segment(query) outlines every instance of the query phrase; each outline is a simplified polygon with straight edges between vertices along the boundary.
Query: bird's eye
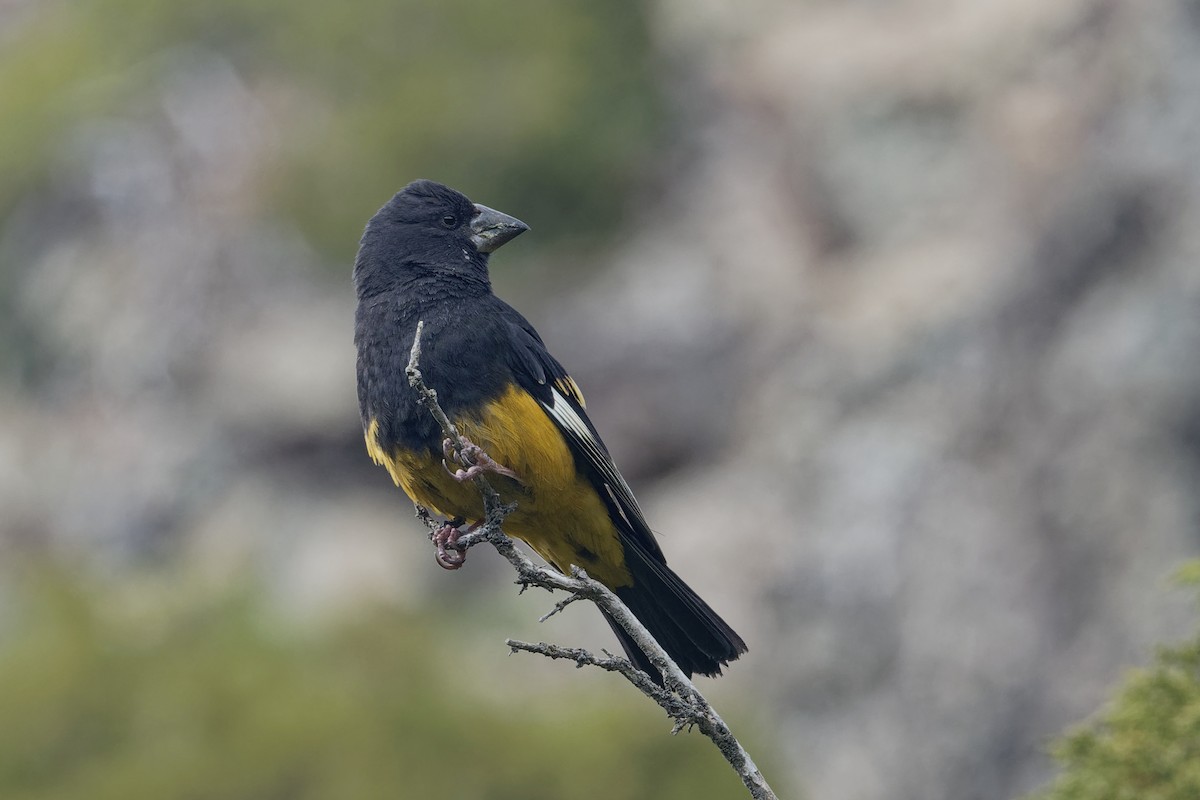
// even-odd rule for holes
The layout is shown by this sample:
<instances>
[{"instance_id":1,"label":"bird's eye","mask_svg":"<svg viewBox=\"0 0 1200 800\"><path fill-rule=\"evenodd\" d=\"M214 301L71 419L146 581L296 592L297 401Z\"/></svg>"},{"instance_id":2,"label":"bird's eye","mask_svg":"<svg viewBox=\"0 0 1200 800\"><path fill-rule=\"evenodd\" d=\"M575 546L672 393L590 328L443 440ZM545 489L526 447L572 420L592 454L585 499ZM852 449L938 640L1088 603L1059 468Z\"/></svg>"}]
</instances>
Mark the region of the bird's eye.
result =
<instances>
[{"instance_id":1,"label":"bird's eye","mask_svg":"<svg viewBox=\"0 0 1200 800\"><path fill-rule=\"evenodd\" d=\"M442 217L441 221L444 227L449 228L453 228L457 225L458 221L457 217L451 214L448 214Z\"/></svg>"}]
</instances>

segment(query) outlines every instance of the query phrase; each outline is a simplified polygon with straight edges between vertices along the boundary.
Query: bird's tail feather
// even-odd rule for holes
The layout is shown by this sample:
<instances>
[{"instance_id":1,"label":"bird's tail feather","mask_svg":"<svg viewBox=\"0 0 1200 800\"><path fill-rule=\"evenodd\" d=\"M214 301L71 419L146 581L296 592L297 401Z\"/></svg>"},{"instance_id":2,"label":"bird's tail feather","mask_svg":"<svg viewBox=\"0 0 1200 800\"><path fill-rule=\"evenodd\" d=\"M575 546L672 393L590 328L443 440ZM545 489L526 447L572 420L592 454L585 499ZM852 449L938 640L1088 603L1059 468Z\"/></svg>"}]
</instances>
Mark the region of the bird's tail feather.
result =
<instances>
[{"instance_id":1,"label":"bird's tail feather","mask_svg":"<svg viewBox=\"0 0 1200 800\"><path fill-rule=\"evenodd\" d=\"M626 543L626 563L633 579L633 585L617 588L615 593L652 635L686 675L700 674L714 676L721 675L721 668L748 650L742 638L671 569L633 543ZM609 615L604 616L618 638L629 659L661 685L661 675L641 650Z\"/></svg>"}]
</instances>

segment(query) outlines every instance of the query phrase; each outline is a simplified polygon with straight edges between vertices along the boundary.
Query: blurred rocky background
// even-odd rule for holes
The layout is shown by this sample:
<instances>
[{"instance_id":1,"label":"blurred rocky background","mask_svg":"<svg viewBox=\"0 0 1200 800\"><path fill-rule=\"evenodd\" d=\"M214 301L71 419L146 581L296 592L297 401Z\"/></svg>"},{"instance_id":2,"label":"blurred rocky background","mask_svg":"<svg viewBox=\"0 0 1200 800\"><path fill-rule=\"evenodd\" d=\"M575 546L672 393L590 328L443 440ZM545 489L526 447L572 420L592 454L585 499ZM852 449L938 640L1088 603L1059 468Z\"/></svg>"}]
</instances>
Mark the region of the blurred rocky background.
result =
<instances>
[{"instance_id":1,"label":"blurred rocky background","mask_svg":"<svg viewBox=\"0 0 1200 800\"><path fill-rule=\"evenodd\" d=\"M612 647L596 615L577 607L539 627L549 597L514 594L506 568L480 550L461 573L441 572L406 500L364 455L354 393L350 269L362 224L396 189L415 177L439 178L534 228L492 259L496 289L528 314L583 387L594 418L653 520L672 564L744 634L752 649L721 681L703 683L782 793L815 798L990 800L1025 794L1050 778L1049 740L1098 706L1123 671L1194 625L1194 613L1164 577L1200 549L1200 207L1200 5L1192 0L805 2L483 3L88 0L0 1L0 784L2 797L733 797L742 790L705 741L669 737L662 715L609 677L505 654L506 635Z\"/></svg>"}]
</instances>

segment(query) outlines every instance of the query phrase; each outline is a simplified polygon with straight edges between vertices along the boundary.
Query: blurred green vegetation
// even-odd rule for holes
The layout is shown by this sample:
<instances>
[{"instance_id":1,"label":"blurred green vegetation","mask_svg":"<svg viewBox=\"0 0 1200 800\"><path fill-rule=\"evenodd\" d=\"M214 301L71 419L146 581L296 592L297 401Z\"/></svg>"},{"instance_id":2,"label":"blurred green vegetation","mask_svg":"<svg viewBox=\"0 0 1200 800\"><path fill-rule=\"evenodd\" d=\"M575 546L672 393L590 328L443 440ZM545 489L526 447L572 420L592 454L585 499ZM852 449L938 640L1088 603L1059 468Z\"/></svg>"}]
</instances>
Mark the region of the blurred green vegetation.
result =
<instances>
[{"instance_id":1,"label":"blurred green vegetation","mask_svg":"<svg viewBox=\"0 0 1200 800\"><path fill-rule=\"evenodd\" d=\"M1195 638L1177 646L1160 648L1153 665L1130 674L1108 707L1094 719L1060 739L1053 751L1065 770L1050 787L1030 800L1193 800L1200 797L1200 631ZM1181 573L1183 581L1200 589L1200 562L1194 562Z\"/></svg>"},{"instance_id":2,"label":"blurred green vegetation","mask_svg":"<svg viewBox=\"0 0 1200 800\"><path fill-rule=\"evenodd\" d=\"M568 800L572 798L709 798L739 796L745 791L710 742L695 734L669 736L669 722L646 700L598 675L578 674L565 690L533 692L529 686L496 691L484 669L448 660L432 625L395 609L379 608L346 621L301 626L281 620L261 593L248 589L199 590L175 576L123 577L119 586L100 584L61 570L37 569L2 583L0 626L0 797L10 800L221 798L225 800L431 797Z\"/></svg>"},{"instance_id":3,"label":"blurred green vegetation","mask_svg":"<svg viewBox=\"0 0 1200 800\"><path fill-rule=\"evenodd\" d=\"M475 0L353 0L339 4L314 0L184 0L89 0L77 3L48 0L32 5L16 34L0 40L0 216L8 215L19 198L45 181L56 149L75 126L90 118L152 112L171 53L202 51L223 56L258 96L290 98L276 163L266 165L261 214L295 219L312 243L343 267L369 215L408 180L423 176L448 182L484 202L537 221L540 242L597 235L618 220L635 181L653 157L660 118L645 6L632 0L610 2L511 0L501 5Z\"/></svg>"}]
</instances>

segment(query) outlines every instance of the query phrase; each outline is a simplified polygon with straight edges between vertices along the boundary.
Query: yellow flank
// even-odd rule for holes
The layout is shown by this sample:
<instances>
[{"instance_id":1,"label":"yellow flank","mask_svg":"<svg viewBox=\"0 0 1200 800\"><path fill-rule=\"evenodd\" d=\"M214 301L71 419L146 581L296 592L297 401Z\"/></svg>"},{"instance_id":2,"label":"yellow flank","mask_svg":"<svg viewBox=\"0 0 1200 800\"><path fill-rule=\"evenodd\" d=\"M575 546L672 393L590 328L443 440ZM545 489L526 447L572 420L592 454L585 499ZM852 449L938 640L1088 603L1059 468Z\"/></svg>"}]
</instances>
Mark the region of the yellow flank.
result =
<instances>
[{"instance_id":1,"label":"yellow flank","mask_svg":"<svg viewBox=\"0 0 1200 800\"><path fill-rule=\"evenodd\" d=\"M516 510L505 520L504 531L528 544L547 561L566 573L574 563L612 589L632 583L618 535L600 498L589 482L577 473L573 457L556 425L531 395L513 385L500 398L482 407L478 412L453 419L460 433L519 476L520 483L494 473L486 476L505 501L516 501ZM439 456L403 450L385 452L377 438L379 422L372 420L365 434L368 453L376 463L385 466L395 481L414 501L446 517L460 517L474 523L483 517L482 499L473 483L460 483L448 474Z\"/></svg>"}]
</instances>

